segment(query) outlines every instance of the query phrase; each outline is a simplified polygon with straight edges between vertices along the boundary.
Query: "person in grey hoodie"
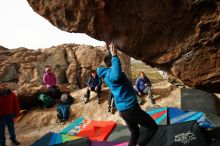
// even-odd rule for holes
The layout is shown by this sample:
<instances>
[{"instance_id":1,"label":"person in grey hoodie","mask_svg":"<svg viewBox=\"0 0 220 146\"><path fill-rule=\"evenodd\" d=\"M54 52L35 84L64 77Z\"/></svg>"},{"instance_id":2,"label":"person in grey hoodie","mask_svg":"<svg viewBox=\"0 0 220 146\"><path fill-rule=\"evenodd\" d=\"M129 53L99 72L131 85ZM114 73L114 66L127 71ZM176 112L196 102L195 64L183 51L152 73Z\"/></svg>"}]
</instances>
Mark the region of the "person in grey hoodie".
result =
<instances>
[{"instance_id":1,"label":"person in grey hoodie","mask_svg":"<svg viewBox=\"0 0 220 146\"><path fill-rule=\"evenodd\" d=\"M106 61L109 59L103 59L106 63L107 67L99 67L97 70L98 76L104 80L104 81L110 89L114 97L116 107L119 112L120 116L123 118L131 133L131 135L128 146L136 146L137 144L140 146L145 146L148 141L149 143L149 141L157 130L158 126L154 120L150 117L151 116L141 109L137 101L136 94L132 85L126 76L124 72L122 72L121 67L120 61L117 55L117 46L116 46L112 43L110 43L109 48L110 46L110 50L112 57L111 61ZM143 138L140 134L139 125L143 127L145 129L143 134L144 136ZM109 57L104 57L107 58L111 58Z\"/></svg>"}]
</instances>

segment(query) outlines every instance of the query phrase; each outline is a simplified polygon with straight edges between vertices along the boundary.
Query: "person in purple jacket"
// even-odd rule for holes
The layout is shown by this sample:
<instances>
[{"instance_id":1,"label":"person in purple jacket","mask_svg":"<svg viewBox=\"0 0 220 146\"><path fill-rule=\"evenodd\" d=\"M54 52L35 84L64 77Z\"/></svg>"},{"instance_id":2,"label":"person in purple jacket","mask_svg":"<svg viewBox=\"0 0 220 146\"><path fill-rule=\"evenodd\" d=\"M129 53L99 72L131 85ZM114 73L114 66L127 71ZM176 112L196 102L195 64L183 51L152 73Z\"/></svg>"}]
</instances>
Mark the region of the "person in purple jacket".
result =
<instances>
[{"instance_id":1,"label":"person in purple jacket","mask_svg":"<svg viewBox=\"0 0 220 146\"><path fill-rule=\"evenodd\" d=\"M48 89L49 88L55 86L56 86L56 78L54 74L53 72L52 74L51 68L52 67L48 66L45 68L45 72L43 77L43 81L46 85Z\"/></svg>"},{"instance_id":2,"label":"person in purple jacket","mask_svg":"<svg viewBox=\"0 0 220 146\"><path fill-rule=\"evenodd\" d=\"M52 74L51 68L50 66L46 66L45 69L45 71L43 77L43 81L46 85L48 89L49 96L51 96L53 98L60 98L61 94L61 92L56 84L57 82L56 78L54 74L53 72Z\"/></svg>"},{"instance_id":3,"label":"person in purple jacket","mask_svg":"<svg viewBox=\"0 0 220 146\"><path fill-rule=\"evenodd\" d=\"M152 92L151 87L151 83L149 79L147 77L143 71L140 72L140 77L136 80L135 87L135 89L138 95L141 96L145 94L148 94L149 98L148 96L150 102L152 103L150 104L154 104Z\"/></svg>"}]
</instances>

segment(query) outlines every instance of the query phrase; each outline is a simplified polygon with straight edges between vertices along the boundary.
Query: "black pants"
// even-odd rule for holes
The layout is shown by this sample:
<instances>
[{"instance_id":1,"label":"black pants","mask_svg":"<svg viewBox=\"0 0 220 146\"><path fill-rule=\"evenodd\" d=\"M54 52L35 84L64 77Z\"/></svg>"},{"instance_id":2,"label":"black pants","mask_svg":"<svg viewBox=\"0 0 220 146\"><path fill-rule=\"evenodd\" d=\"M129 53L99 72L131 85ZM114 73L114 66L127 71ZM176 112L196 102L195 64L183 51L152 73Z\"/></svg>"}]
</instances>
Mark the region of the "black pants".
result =
<instances>
[{"instance_id":1,"label":"black pants","mask_svg":"<svg viewBox=\"0 0 220 146\"><path fill-rule=\"evenodd\" d=\"M100 98L101 88L99 86L98 89L99 90L95 91L95 87L90 87L91 89L91 91L93 91L97 92L97 98L101 99ZM90 95L90 91L88 87L86 94L86 98L88 98L89 100Z\"/></svg>"},{"instance_id":2,"label":"black pants","mask_svg":"<svg viewBox=\"0 0 220 146\"><path fill-rule=\"evenodd\" d=\"M61 92L58 86L51 86L53 87L49 87L48 90L48 94L47 95L54 99L59 99L60 98L62 93Z\"/></svg>"},{"instance_id":3,"label":"black pants","mask_svg":"<svg viewBox=\"0 0 220 146\"><path fill-rule=\"evenodd\" d=\"M115 106L114 100L113 95L113 93L112 95L111 91L108 97L108 106L109 108L113 108L114 110Z\"/></svg>"},{"instance_id":4,"label":"black pants","mask_svg":"<svg viewBox=\"0 0 220 146\"><path fill-rule=\"evenodd\" d=\"M124 119L131 133L131 137L128 146L136 146L137 144L140 146L145 146L148 141L149 143L149 141L157 130L158 129L158 125L155 122L151 117L149 117L151 116L141 109L139 105L134 106L136 107L132 107L132 108L125 111L120 112L120 116ZM143 127L142 129L144 129L140 135L140 133L139 125ZM139 134L140 136L139 138Z\"/></svg>"}]
</instances>

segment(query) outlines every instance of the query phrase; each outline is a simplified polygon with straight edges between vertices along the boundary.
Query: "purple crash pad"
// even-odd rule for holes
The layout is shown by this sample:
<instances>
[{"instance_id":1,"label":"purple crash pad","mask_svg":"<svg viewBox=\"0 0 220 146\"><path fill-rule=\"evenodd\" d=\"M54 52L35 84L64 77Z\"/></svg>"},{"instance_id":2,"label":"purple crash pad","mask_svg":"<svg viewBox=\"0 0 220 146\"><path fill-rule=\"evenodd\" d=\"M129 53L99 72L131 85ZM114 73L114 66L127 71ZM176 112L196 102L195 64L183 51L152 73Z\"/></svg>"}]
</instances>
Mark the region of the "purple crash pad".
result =
<instances>
[{"instance_id":1,"label":"purple crash pad","mask_svg":"<svg viewBox=\"0 0 220 146\"><path fill-rule=\"evenodd\" d=\"M104 141L106 142L100 141L91 141L90 145L91 143L91 146L114 146L120 144L122 143L114 142L108 142Z\"/></svg>"}]
</instances>

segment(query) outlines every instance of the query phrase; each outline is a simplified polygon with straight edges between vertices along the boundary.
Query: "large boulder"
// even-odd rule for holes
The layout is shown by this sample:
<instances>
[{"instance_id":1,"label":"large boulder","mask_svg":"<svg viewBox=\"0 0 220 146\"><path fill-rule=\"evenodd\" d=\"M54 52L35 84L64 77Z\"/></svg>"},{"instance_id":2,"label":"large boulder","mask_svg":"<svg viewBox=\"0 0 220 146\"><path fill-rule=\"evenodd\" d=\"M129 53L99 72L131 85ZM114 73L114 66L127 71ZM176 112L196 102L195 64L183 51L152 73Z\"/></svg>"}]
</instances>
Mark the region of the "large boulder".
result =
<instances>
[{"instance_id":1,"label":"large boulder","mask_svg":"<svg viewBox=\"0 0 220 146\"><path fill-rule=\"evenodd\" d=\"M32 50L24 48L12 49L0 49L0 55L1 53L0 61L1 59L0 66L0 76L1 74L0 82L17 82L20 86L26 83L36 85L42 85L43 83L42 79L44 72L45 66L50 65L57 79L58 84L70 84L78 88L83 88L86 81L90 74L92 69L96 69L99 65L103 64L103 59L107 51L106 47L95 47L83 45L76 45L72 44L70 45L66 44L64 45L54 46L50 48L36 50ZM119 52L119 57L120 55L123 70L130 76L130 57L127 56Z\"/></svg>"},{"instance_id":2,"label":"large boulder","mask_svg":"<svg viewBox=\"0 0 220 146\"><path fill-rule=\"evenodd\" d=\"M55 26L64 31L73 32L85 33L96 39L108 42L112 41L118 45L123 52L152 66L165 70L183 81L186 85L210 91L220 91L220 40L220 15L220 0L98 0L94 1L90 0L58 0L54 1L42 0L27 0L34 11L48 20Z\"/></svg>"},{"instance_id":3,"label":"large boulder","mask_svg":"<svg viewBox=\"0 0 220 146\"><path fill-rule=\"evenodd\" d=\"M63 44L65 45L54 46L50 48L35 50L25 49L27 48L8 49L0 46L0 77L0 85L5 83L8 87L16 92L22 107L22 108L26 108L31 107L38 104L37 99L38 93L46 93L46 88L43 83L42 79L44 72L45 66L50 65L57 79L58 84L62 92L70 92L75 90L81 88L85 87L87 79L91 73L92 69L96 69L99 65L103 64L103 59L108 50L104 47L95 47L83 45L67 44ZM122 64L123 71L130 75L130 57L126 56L119 52L119 54Z\"/></svg>"}]
</instances>

